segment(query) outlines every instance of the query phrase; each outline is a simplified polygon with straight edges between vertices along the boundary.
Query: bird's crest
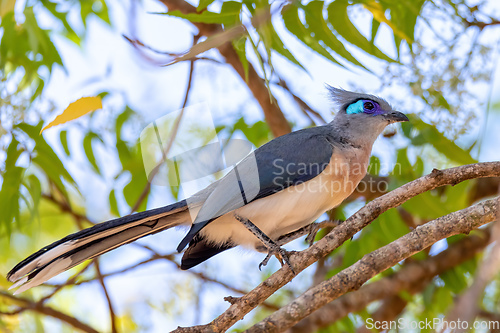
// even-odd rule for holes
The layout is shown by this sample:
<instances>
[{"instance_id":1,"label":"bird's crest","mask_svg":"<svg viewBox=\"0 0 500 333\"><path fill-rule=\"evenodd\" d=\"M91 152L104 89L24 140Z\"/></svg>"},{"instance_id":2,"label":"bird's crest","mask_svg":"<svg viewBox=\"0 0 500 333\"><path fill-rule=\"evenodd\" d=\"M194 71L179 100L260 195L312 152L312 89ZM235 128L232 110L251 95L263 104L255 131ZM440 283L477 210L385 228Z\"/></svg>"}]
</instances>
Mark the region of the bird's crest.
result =
<instances>
[{"instance_id":1,"label":"bird's crest","mask_svg":"<svg viewBox=\"0 0 500 333\"><path fill-rule=\"evenodd\" d=\"M348 91L340 88L336 88L329 85L326 85L332 100L336 105L338 111L346 110L348 106L362 99L371 100L377 102L380 106L382 110L387 111L391 111L392 109L388 102L381 98L370 94L360 93Z\"/></svg>"}]
</instances>

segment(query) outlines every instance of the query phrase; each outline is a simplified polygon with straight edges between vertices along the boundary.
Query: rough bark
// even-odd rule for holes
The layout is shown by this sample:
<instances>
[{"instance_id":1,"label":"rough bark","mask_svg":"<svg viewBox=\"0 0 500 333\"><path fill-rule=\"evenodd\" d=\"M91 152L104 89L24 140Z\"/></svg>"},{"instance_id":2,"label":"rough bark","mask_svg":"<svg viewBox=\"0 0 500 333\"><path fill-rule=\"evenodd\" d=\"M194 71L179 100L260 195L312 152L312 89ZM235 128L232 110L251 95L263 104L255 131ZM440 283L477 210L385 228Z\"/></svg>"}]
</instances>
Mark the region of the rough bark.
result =
<instances>
[{"instance_id":1,"label":"rough bark","mask_svg":"<svg viewBox=\"0 0 500 333\"><path fill-rule=\"evenodd\" d=\"M374 314L373 318L379 321L391 320L397 316L402 309L400 305L407 303L397 295L403 290L412 294L419 292L436 276L473 258L477 253L485 248L489 241L490 229L479 230L474 234L452 244L442 252L425 260L406 263L400 271L378 281L365 285L358 290L344 295L313 313L290 329L290 333L309 332L326 327L339 320L351 313L360 311L366 308L371 302L382 299L387 299ZM383 306L387 303L392 306Z\"/></svg>"},{"instance_id":2,"label":"rough bark","mask_svg":"<svg viewBox=\"0 0 500 333\"><path fill-rule=\"evenodd\" d=\"M381 214L391 208L395 208L415 196L438 187L446 185L454 185L469 179L491 177L500 177L500 161L467 165L443 170L434 170L430 174L408 183L370 202L310 248L292 255L290 259L294 267L295 272L300 272L341 245L374 220ZM228 329L249 312L263 302L275 292L286 284L294 277L287 266L277 271L253 290L240 298L223 313L209 324L185 328L179 327L175 332L222 332Z\"/></svg>"},{"instance_id":3,"label":"rough bark","mask_svg":"<svg viewBox=\"0 0 500 333\"><path fill-rule=\"evenodd\" d=\"M359 289L366 281L383 271L395 265L406 258L430 246L439 240L462 233L467 233L479 227L496 219L498 208L498 199L494 198L459 211L446 215L417 228L411 232L393 242L366 255L360 260L331 278L312 288L290 303L246 331L247 332L282 332L313 312L342 295L350 291Z\"/></svg>"}]
</instances>

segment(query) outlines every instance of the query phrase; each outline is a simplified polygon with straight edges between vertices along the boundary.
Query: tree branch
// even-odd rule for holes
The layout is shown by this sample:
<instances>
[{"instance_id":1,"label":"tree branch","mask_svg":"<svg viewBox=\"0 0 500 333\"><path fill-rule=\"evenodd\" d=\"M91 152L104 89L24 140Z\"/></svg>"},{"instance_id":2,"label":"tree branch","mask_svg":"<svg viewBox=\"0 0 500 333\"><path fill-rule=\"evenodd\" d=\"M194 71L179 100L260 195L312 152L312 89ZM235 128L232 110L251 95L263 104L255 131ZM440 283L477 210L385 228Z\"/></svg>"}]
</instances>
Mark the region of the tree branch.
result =
<instances>
[{"instance_id":1,"label":"tree branch","mask_svg":"<svg viewBox=\"0 0 500 333\"><path fill-rule=\"evenodd\" d=\"M55 318L75 328L84 332L91 333L99 333L97 330L73 317L38 302L33 302L28 299L12 295L8 292L0 291L0 296L10 299L19 304L20 307L21 308L14 312L20 313L26 310L31 310L37 312L41 314Z\"/></svg>"},{"instance_id":2,"label":"tree branch","mask_svg":"<svg viewBox=\"0 0 500 333\"><path fill-rule=\"evenodd\" d=\"M312 288L284 307L251 328L246 332L282 332L313 312L342 295L350 291L359 289L366 281L390 267L418 252L445 238L462 233L467 233L479 227L496 219L498 208L498 199L494 198L480 203L462 210L446 215L419 227L393 242L366 255L360 260L331 278Z\"/></svg>"},{"instance_id":3,"label":"tree branch","mask_svg":"<svg viewBox=\"0 0 500 333\"><path fill-rule=\"evenodd\" d=\"M451 245L445 250L436 255L421 261L415 261L404 265L401 270L389 276L375 282L367 284L358 290L344 295L318 310L291 328L290 332L294 333L312 331L326 327L346 316L350 313L361 311L373 301L386 298L392 306L382 306L376 311L379 321L388 319L379 317L395 317L399 312L394 315L392 310L401 308L397 306L400 302L399 293L404 290L413 294L419 292L435 277L471 259L479 252L485 248L489 241L490 229L486 228Z\"/></svg>"},{"instance_id":4,"label":"tree branch","mask_svg":"<svg viewBox=\"0 0 500 333\"><path fill-rule=\"evenodd\" d=\"M250 62L248 65L248 74L246 84L262 108L265 118L274 136L277 137L290 132L291 128L284 115L275 101L271 100L268 90L260 76L259 76ZM243 80L245 80L245 71L237 53L236 53L230 41L218 47L220 54L225 58L227 63L233 67ZM185 14L190 13L196 13L196 8L187 2L182 0L160 0L170 11L177 10ZM208 37L223 31L221 26L216 24L208 24L192 22L192 24L198 28L200 34Z\"/></svg>"},{"instance_id":5,"label":"tree branch","mask_svg":"<svg viewBox=\"0 0 500 333\"><path fill-rule=\"evenodd\" d=\"M480 31L481 30L485 29L487 27L498 25L500 25L500 20L497 20L492 18L490 22L486 22L480 21L476 19L470 20L464 18L463 21L464 25L468 28L469 27L478 27Z\"/></svg>"},{"instance_id":6,"label":"tree branch","mask_svg":"<svg viewBox=\"0 0 500 333\"><path fill-rule=\"evenodd\" d=\"M151 183L163 164L166 163L167 156L174 142L177 135L181 120L184 114L184 111L188 101L191 89L194 70L194 59L190 59L190 63L187 86L180 113L176 119L172 129L172 131L166 146L161 148L163 157L162 161L156 165L154 169L150 173L148 181L142 191L138 199L132 208L130 214L131 214L137 210L148 195L151 189ZM195 45L198 40L200 36L196 35L197 36L193 36L193 45Z\"/></svg>"},{"instance_id":7,"label":"tree branch","mask_svg":"<svg viewBox=\"0 0 500 333\"><path fill-rule=\"evenodd\" d=\"M100 284L103 290L106 300L108 304L109 314L110 315L111 331L112 333L116 333L118 332L116 324L116 317L113 304L110 296L106 287L103 276L100 269L98 257L94 259L94 264L97 276Z\"/></svg>"},{"instance_id":8,"label":"tree branch","mask_svg":"<svg viewBox=\"0 0 500 333\"><path fill-rule=\"evenodd\" d=\"M430 174L408 183L370 202L319 241L306 250L293 254L290 259L294 267L295 272L300 272L337 248L388 209L396 207L417 195L444 185L454 185L469 179L500 176L500 162L488 162L461 166L444 170L435 170ZM287 266L277 271L253 290L242 297L228 308L225 312L208 324L187 328L178 328L175 332L221 332L226 330L279 289L290 281L294 276Z\"/></svg>"},{"instance_id":9,"label":"tree branch","mask_svg":"<svg viewBox=\"0 0 500 333\"><path fill-rule=\"evenodd\" d=\"M476 275L472 284L458 299L446 318L445 322L455 322L460 319L461 321L472 322L480 311L480 300L486 286L495 276L498 272L500 267L500 223L498 220L493 226L491 236L489 242L493 245L488 254L479 267L476 272ZM458 327L455 332L463 332L468 331Z\"/></svg>"}]
</instances>

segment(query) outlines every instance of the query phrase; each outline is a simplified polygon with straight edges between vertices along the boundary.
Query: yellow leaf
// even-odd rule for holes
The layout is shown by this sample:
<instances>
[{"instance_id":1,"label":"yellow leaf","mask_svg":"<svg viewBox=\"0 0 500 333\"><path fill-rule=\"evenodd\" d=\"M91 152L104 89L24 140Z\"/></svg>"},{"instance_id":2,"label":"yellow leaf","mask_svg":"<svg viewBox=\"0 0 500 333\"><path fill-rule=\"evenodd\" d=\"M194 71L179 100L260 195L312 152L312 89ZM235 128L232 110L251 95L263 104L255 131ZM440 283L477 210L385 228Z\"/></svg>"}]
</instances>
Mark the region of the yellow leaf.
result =
<instances>
[{"instance_id":1,"label":"yellow leaf","mask_svg":"<svg viewBox=\"0 0 500 333\"><path fill-rule=\"evenodd\" d=\"M0 17L2 17L7 13L14 10L16 1L14 0L0 0Z\"/></svg>"},{"instance_id":2,"label":"yellow leaf","mask_svg":"<svg viewBox=\"0 0 500 333\"><path fill-rule=\"evenodd\" d=\"M363 4L364 7L370 11L375 19L381 23L386 23L394 32L397 36L401 38L406 40L410 44L413 42L411 38L404 33L404 32L400 30L385 16L385 12L381 4L375 1L376 0L372 0Z\"/></svg>"},{"instance_id":3,"label":"yellow leaf","mask_svg":"<svg viewBox=\"0 0 500 333\"><path fill-rule=\"evenodd\" d=\"M51 127L62 124L80 117L88 113L102 108L102 102L101 97L98 96L94 97L83 97L72 103L64 110L62 114L58 115L55 119L43 128L40 132L40 134L45 130Z\"/></svg>"}]
</instances>

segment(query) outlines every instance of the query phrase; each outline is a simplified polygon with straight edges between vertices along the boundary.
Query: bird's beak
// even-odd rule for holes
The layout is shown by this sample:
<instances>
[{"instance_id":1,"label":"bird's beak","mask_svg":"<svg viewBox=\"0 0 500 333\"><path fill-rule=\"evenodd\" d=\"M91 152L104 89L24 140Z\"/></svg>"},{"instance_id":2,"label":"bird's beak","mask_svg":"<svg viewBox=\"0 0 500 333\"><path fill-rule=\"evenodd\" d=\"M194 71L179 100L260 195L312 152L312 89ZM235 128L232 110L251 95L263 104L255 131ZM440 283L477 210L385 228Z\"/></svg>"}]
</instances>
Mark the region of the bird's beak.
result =
<instances>
[{"instance_id":1,"label":"bird's beak","mask_svg":"<svg viewBox=\"0 0 500 333\"><path fill-rule=\"evenodd\" d=\"M391 122L391 123L400 122L404 122L409 121L408 117L404 114L400 112L396 111L392 111L392 112L385 114L385 118Z\"/></svg>"}]
</instances>

